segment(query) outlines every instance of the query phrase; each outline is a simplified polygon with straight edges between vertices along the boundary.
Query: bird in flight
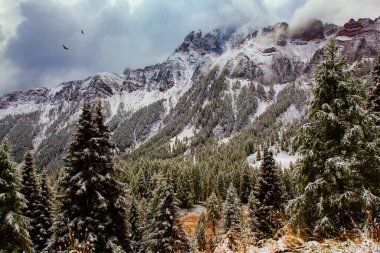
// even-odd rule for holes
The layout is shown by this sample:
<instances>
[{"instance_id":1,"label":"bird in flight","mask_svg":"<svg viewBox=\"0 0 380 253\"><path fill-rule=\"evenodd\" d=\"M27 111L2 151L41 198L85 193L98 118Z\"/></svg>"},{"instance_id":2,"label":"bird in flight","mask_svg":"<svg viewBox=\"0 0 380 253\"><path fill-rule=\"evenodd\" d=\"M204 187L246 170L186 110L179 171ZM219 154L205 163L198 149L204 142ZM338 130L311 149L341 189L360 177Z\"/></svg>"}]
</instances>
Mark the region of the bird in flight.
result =
<instances>
[{"instance_id":1,"label":"bird in flight","mask_svg":"<svg viewBox=\"0 0 380 253\"><path fill-rule=\"evenodd\" d=\"M84 32L85 31L81 30L81 33L84 34Z\"/></svg>"},{"instance_id":2,"label":"bird in flight","mask_svg":"<svg viewBox=\"0 0 380 253\"><path fill-rule=\"evenodd\" d=\"M69 50L64 44L63 47L65 50Z\"/></svg>"}]
</instances>

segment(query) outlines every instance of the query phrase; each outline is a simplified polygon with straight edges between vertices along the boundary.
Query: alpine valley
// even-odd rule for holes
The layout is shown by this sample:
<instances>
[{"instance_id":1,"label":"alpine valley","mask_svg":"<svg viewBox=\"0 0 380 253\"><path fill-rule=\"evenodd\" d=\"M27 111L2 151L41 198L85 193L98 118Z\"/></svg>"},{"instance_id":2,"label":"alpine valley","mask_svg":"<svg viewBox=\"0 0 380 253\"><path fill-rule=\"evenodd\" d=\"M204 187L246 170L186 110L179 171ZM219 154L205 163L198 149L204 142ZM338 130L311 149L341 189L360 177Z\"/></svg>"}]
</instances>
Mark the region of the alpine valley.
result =
<instances>
[{"instance_id":1,"label":"alpine valley","mask_svg":"<svg viewBox=\"0 0 380 253\"><path fill-rule=\"evenodd\" d=\"M195 252L379 252L380 238L380 18L350 20L342 26L311 20L295 27L281 22L246 34L240 32L247 29L226 30L220 29L204 34L200 31L192 31L164 62L140 69L125 69L123 74L102 72L81 80L64 82L52 89L43 88L13 92L0 97L0 236L0 252L137 252L187 253Z\"/></svg>"},{"instance_id":2,"label":"alpine valley","mask_svg":"<svg viewBox=\"0 0 380 253\"><path fill-rule=\"evenodd\" d=\"M244 37L236 32L224 33L218 29L204 35L201 31L189 33L184 40L164 62L140 69L131 70L127 69L121 74L102 72L81 80L64 82L53 89L41 88L25 91L16 91L0 97L0 139L7 137L13 148L13 156L17 162L21 161L26 150L34 149L38 166L46 168L55 168L70 141L70 137L80 112L81 104L86 100L103 102L107 119L113 133L112 139L121 153L135 150L140 147L145 150L160 150L165 149L173 153L175 147L182 143L182 150L174 155L189 155L189 151L209 139L217 140L219 144L228 144L230 139L249 129L269 132L254 140L255 144L265 141L273 144L289 142L294 133L292 125L297 124L304 114L315 67L321 62L328 38L335 38L340 48L339 53L347 58L350 68L356 69L357 76L366 78L370 72L373 60L380 47L380 17L374 20L368 19L350 20L342 27L332 24L325 24L318 20L311 21L302 27L293 28L285 23L278 23L261 29ZM278 158L286 165L295 160L296 156L290 157L289 154L281 153Z\"/></svg>"}]
</instances>

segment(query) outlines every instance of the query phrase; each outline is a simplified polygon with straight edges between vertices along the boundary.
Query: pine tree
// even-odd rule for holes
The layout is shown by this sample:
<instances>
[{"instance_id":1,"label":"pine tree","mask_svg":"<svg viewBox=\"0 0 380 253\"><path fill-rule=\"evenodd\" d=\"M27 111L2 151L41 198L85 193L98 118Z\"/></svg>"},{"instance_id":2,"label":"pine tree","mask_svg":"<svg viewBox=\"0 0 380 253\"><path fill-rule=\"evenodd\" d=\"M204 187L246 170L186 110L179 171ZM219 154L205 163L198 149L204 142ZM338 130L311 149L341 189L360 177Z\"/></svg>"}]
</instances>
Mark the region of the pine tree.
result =
<instances>
[{"instance_id":1,"label":"pine tree","mask_svg":"<svg viewBox=\"0 0 380 253\"><path fill-rule=\"evenodd\" d=\"M131 202L131 203L128 215L129 229L128 233L129 235L129 239L131 243L132 252L140 252L142 243L143 236L142 225L140 218L138 207L135 199L133 198Z\"/></svg>"},{"instance_id":2,"label":"pine tree","mask_svg":"<svg viewBox=\"0 0 380 253\"><path fill-rule=\"evenodd\" d=\"M204 214L205 213L202 213L199 218L196 228L196 241L197 249L200 251L204 251L206 248L206 218Z\"/></svg>"},{"instance_id":3,"label":"pine tree","mask_svg":"<svg viewBox=\"0 0 380 253\"><path fill-rule=\"evenodd\" d=\"M225 232L227 232L230 230L240 231L240 223L241 219L240 214L240 201L234 187L231 183L227 191L227 194L226 199L224 203L223 213L224 227Z\"/></svg>"},{"instance_id":4,"label":"pine tree","mask_svg":"<svg viewBox=\"0 0 380 253\"><path fill-rule=\"evenodd\" d=\"M40 236L39 231L39 224L37 218L41 214L41 210L39 200L40 191L37 179L34 158L32 151L27 151L24 157L24 164L22 168L22 183L21 192L24 196L27 202L27 207L22 209L23 215L28 218L30 222L29 231L30 238L33 246L36 251L41 250L41 246L39 240Z\"/></svg>"},{"instance_id":5,"label":"pine tree","mask_svg":"<svg viewBox=\"0 0 380 253\"><path fill-rule=\"evenodd\" d=\"M250 174L250 170L249 166L244 166L241 171L240 190L240 198L243 204L244 203L248 203L249 196L252 189L252 184Z\"/></svg>"},{"instance_id":6,"label":"pine tree","mask_svg":"<svg viewBox=\"0 0 380 253\"><path fill-rule=\"evenodd\" d=\"M297 176L299 196L290 201L288 208L293 228L297 230L303 230L309 235L315 235L328 237L336 235L348 230L352 230L357 226L364 223L366 210L378 209L380 192L380 169L379 131L373 118L367 115L364 109L364 89L360 81L354 78L352 72L345 69L346 65L344 59L337 59L336 55L339 47L331 40L327 46L327 53L325 61L318 67L315 78L316 84L313 90L313 98L310 104L307 116L309 122L302 126L298 134L299 151L302 156L300 163L296 166L294 174Z\"/></svg>"},{"instance_id":7,"label":"pine tree","mask_svg":"<svg viewBox=\"0 0 380 253\"><path fill-rule=\"evenodd\" d=\"M255 233L257 238L271 238L281 226L281 219L280 215L282 207L284 190L282 186L280 177L271 151L266 151L261 166L254 192L250 197L249 205L249 212L251 219L251 224L252 228Z\"/></svg>"},{"instance_id":8,"label":"pine tree","mask_svg":"<svg viewBox=\"0 0 380 253\"><path fill-rule=\"evenodd\" d=\"M36 221L38 230L38 237L36 238L38 242L35 246L36 252L40 252L48 246L48 242L51 235L50 230L52 226L52 203L51 199L52 193L47 181L47 174L43 172L40 184L40 191L38 203L38 210L39 216L36 217Z\"/></svg>"},{"instance_id":9,"label":"pine tree","mask_svg":"<svg viewBox=\"0 0 380 253\"><path fill-rule=\"evenodd\" d=\"M176 191L176 195L178 199L180 202L180 207L184 208L188 208L192 207L194 203L193 184L191 175L189 171L185 170L181 170L178 177L177 178Z\"/></svg>"},{"instance_id":10,"label":"pine tree","mask_svg":"<svg viewBox=\"0 0 380 253\"><path fill-rule=\"evenodd\" d=\"M216 229L218 225L218 223L221 217L221 207L220 202L215 193L213 192L207 200L206 206L207 208L207 221L210 225L214 236L216 235Z\"/></svg>"},{"instance_id":11,"label":"pine tree","mask_svg":"<svg viewBox=\"0 0 380 253\"><path fill-rule=\"evenodd\" d=\"M190 248L186 235L181 225L178 224L178 202L175 195L173 182L169 174L165 177L165 182L162 190L158 198L160 202L157 207L152 223L150 232L148 239L147 252L161 252L165 253L184 252L188 252Z\"/></svg>"},{"instance_id":12,"label":"pine tree","mask_svg":"<svg viewBox=\"0 0 380 253\"><path fill-rule=\"evenodd\" d=\"M367 105L368 110L372 113L376 113L379 118L380 114L380 52L379 54L376 60L375 60L371 75L373 83L373 86L370 93L368 98Z\"/></svg>"},{"instance_id":13,"label":"pine tree","mask_svg":"<svg viewBox=\"0 0 380 253\"><path fill-rule=\"evenodd\" d=\"M110 132L108 128L104 123L104 118L100 103L96 108L94 113L90 104L85 101L79 120L79 126L73 141L70 145L66 159L65 175L60 184L60 188L63 193L60 197L61 206L60 211L54 223L55 238L49 248L53 250L58 247L63 247L68 241L68 226L71 227L79 242L91 241L94 244L96 252L119 252L130 251L127 232L127 223L125 219L126 211L126 200L123 188L123 184L116 180L116 175L117 171L112 160L112 150L114 146L110 141Z\"/></svg>"},{"instance_id":14,"label":"pine tree","mask_svg":"<svg viewBox=\"0 0 380 253\"><path fill-rule=\"evenodd\" d=\"M23 251L30 252L35 252L31 246L31 243L28 231L28 222L26 217L22 215L22 209L26 207L24 196L19 192L21 185L16 171L14 162L10 159L10 148L7 141L3 141L0 146L0 252L19 252Z\"/></svg>"}]
</instances>

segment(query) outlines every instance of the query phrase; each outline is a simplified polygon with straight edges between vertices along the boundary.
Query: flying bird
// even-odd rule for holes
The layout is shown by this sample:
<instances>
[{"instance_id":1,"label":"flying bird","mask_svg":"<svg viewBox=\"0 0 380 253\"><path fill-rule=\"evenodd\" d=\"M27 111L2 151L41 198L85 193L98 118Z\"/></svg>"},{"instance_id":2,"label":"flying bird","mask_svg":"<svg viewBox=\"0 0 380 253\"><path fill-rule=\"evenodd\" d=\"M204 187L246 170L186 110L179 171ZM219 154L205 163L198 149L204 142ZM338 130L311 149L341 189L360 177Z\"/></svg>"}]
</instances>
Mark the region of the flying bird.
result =
<instances>
[{"instance_id":1,"label":"flying bird","mask_svg":"<svg viewBox=\"0 0 380 253\"><path fill-rule=\"evenodd\" d=\"M84 34L84 32L85 31L81 30L81 33Z\"/></svg>"},{"instance_id":2,"label":"flying bird","mask_svg":"<svg viewBox=\"0 0 380 253\"><path fill-rule=\"evenodd\" d=\"M65 50L69 50L64 44L63 47Z\"/></svg>"}]
</instances>

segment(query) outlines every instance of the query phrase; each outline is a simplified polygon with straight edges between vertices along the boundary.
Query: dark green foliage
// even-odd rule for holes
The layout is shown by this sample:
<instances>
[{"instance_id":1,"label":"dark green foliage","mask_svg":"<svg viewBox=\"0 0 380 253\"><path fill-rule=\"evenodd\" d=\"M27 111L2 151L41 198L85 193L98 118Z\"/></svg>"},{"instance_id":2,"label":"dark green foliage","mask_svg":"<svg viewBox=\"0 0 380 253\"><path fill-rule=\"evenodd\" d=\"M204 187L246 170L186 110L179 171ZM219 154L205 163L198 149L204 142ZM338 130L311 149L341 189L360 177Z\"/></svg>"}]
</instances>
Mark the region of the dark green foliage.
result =
<instances>
[{"instance_id":1,"label":"dark green foliage","mask_svg":"<svg viewBox=\"0 0 380 253\"><path fill-rule=\"evenodd\" d=\"M377 114L377 116L380 116L380 54L379 54L376 60L375 60L371 75L373 83L373 86L369 95L367 103L367 107L370 112L373 113Z\"/></svg>"},{"instance_id":2,"label":"dark green foliage","mask_svg":"<svg viewBox=\"0 0 380 253\"><path fill-rule=\"evenodd\" d=\"M207 221L210 225L214 235L216 234L216 229L218 225L218 223L221 218L221 211L222 209L220 201L217 197L215 193L213 192L207 200L206 207L207 205L207 215L206 217Z\"/></svg>"},{"instance_id":3,"label":"dark green foliage","mask_svg":"<svg viewBox=\"0 0 380 253\"><path fill-rule=\"evenodd\" d=\"M200 251L204 251L206 248L206 219L204 213L202 213L199 218L196 228L196 232L195 233L197 249Z\"/></svg>"},{"instance_id":4,"label":"dark green foliage","mask_svg":"<svg viewBox=\"0 0 380 253\"><path fill-rule=\"evenodd\" d=\"M338 46L332 41L327 45L326 59L318 68L315 76L316 84L313 90L314 96L307 115L309 123L303 125L298 135L299 151L303 156L294 173L297 177L299 196L290 201L289 208L293 228L303 230L309 235L328 237L338 235L346 231L353 231L356 227L364 224L368 212L377 212L380 203L374 200L380 197L380 162L378 158L380 154L379 143L379 131L375 124L373 117L366 115L364 108L364 90L362 84L352 76L352 72L346 70L346 65L344 59L337 59Z\"/></svg>"},{"instance_id":5,"label":"dark green foliage","mask_svg":"<svg viewBox=\"0 0 380 253\"><path fill-rule=\"evenodd\" d=\"M47 178L47 174L45 172L42 176L40 183L40 193L38 202L39 216L36 217L38 232L38 238L37 236L38 243L38 247L35 243L36 252L40 252L48 246L48 242L51 236L51 232L50 230L52 226L53 217L52 216L52 198L53 194L48 184Z\"/></svg>"},{"instance_id":6,"label":"dark green foliage","mask_svg":"<svg viewBox=\"0 0 380 253\"><path fill-rule=\"evenodd\" d=\"M248 120L250 115L251 116L256 112L258 104L258 101L255 95L255 86L252 82L249 86L243 86L240 92L236 102L237 110L236 126L236 130L239 130L246 126L249 122Z\"/></svg>"},{"instance_id":7,"label":"dark green foliage","mask_svg":"<svg viewBox=\"0 0 380 253\"><path fill-rule=\"evenodd\" d=\"M66 160L65 174L60 183L60 187L63 194L59 198L61 203L60 210L54 225L55 236L53 240L52 248L62 246L68 242L68 236L67 225L71 226L79 242L90 241L94 243L96 252L113 252L116 250L119 252L129 251L130 246L127 235L127 224L125 220L126 211L125 207L126 201L124 194L123 185L115 179L117 171L112 160L112 151L114 146L110 141L110 132L108 128L104 123L104 118L100 103L94 110L89 103L85 102L82 109L82 113L79 119L79 125L73 141L70 146Z\"/></svg>"},{"instance_id":8,"label":"dark green foliage","mask_svg":"<svg viewBox=\"0 0 380 253\"><path fill-rule=\"evenodd\" d=\"M132 252L140 252L142 245L143 236L143 232L142 229L143 229L137 204L136 200L133 198L131 202L130 207L128 214L128 221L129 225L128 232L129 238L131 245Z\"/></svg>"},{"instance_id":9,"label":"dark green foliage","mask_svg":"<svg viewBox=\"0 0 380 253\"><path fill-rule=\"evenodd\" d=\"M27 218L22 215L22 209L26 207L24 196L19 192L21 185L15 169L15 165L10 156L10 148L7 141L3 141L0 146L0 239L0 251L9 252L19 252L23 251L30 252L35 252L31 246L31 242L29 238Z\"/></svg>"},{"instance_id":10,"label":"dark green foliage","mask_svg":"<svg viewBox=\"0 0 380 253\"><path fill-rule=\"evenodd\" d=\"M26 151L32 149L33 149L33 140L36 136L39 130L38 122L40 113L38 111L33 113L25 114L20 114L12 116L7 116L0 120L0 139L7 137L9 141L12 146L12 156L16 162L21 162Z\"/></svg>"},{"instance_id":11,"label":"dark green foliage","mask_svg":"<svg viewBox=\"0 0 380 253\"><path fill-rule=\"evenodd\" d=\"M193 194L194 188L193 181L191 175L190 170L183 170L179 171L176 178L177 178L176 183L176 195L178 199L180 202L180 207L187 208L192 207L194 203L194 192Z\"/></svg>"},{"instance_id":12,"label":"dark green foliage","mask_svg":"<svg viewBox=\"0 0 380 253\"><path fill-rule=\"evenodd\" d=\"M240 231L241 213L240 205L240 201L233 185L231 183L228 189L226 199L224 203L223 212L223 226L226 233L230 230L239 231Z\"/></svg>"},{"instance_id":13,"label":"dark green foliage","mask_svg":"<svg viewBox=\"0 0 380 253\"><path fill-rule=\"evenodd\" d=\"M182 252L189 252L190 246L182 227L178 223L178 203L175 195L173 182L168 172L164 182L162 191L156 192L159 202L156 208L156 212L153 217L147 244L147 252L163 252L167 253Z\"/></svg>"},{"instance_id":14,"label":"dark green foliage","mask_svg":"<svg viewBox=\"0 0 380 253\"><path fill-rule=\"evenodd\" d=\"M271 238L283 224L281 222L281 212L284 196L283 197L284 192L278 170L277 168L271 151L266 151L264 155L257 181L253 194L250 196L249 205L249 214L252 228L255 233L257 238Z\"/></svg>"},{"instance_id":15,"label":"dark green foliage","mask_svg":"<svg viewBox=\"0 0 380 253\"><path fill-rule=\"evenodd\" d=\"M160 117L164 110L163 100L160 100L146 107L140 109L128 118L123 117L123 113L122 112L116 116L118 118L113 120L113 124L117 125L117 126L112 137L118 148L123 151L128 148L132 147L138 143L143 141L147 138L153 124L160 120Z\"/></svg>"},{"instance_id":16,"label":"dark green foliage","mask_svg":"<svg viewBox=\"0 0 380 253\"><path fill-rule=\"evenodd\" d=\"M41 239L40 226L38 218L41 214L42 208L40 201L40 190L39 185L37 179L34 158L32 151L27 151L25 155L24 162L22 169L22 185L21 192L25 198L27 202L27 207L22 209L23 215L29 219L30 223L29 230L29 234L34 248L37 252L41 251L44 247L44 243Z\"/></svg>"}]
</instances>

